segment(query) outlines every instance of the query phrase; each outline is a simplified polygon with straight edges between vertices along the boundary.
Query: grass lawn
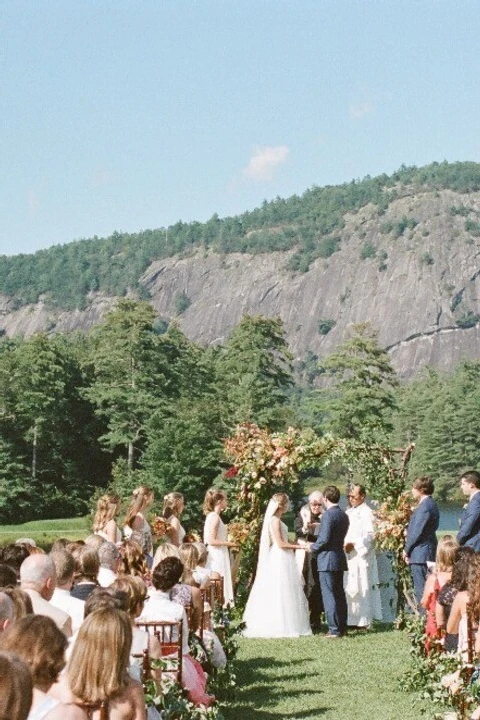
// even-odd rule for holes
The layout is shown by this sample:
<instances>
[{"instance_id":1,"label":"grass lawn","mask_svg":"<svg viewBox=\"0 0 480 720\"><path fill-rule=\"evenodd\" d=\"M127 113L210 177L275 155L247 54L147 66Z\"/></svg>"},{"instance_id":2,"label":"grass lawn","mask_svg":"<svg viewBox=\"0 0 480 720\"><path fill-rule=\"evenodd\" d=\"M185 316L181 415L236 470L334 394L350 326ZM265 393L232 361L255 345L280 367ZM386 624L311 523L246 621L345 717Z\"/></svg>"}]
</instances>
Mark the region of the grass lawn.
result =
<instances>
[{"instance_id":1,"label":"grass lawn","mask_svg":"<svg viewBox=\"0 0 480 720\"><path fill-rule=\"evenodd\" d=\"M289 640L262 640L242 639L237 661L238 673L238 693L234 705L225 712L228 720L313 720L416 720L421 717L430 718L433 714L428 706L422 705L428 711L422 717L420 704L413 707L412 702L415 696L401 691L398 686L398 679L409 662L409 642L405 634L378 624L371 632L363 634L354 632L347 638L336 641L325 640L321 635Z\"/></svg>"},{"instance_id":2,"label":"grass lawn","mask_svg":"<svg viewBox=\"0 0 480 720\"><path fill-rule=\"evenodd\" d=\"M60 537L65 537L72 540L83 539L91 533L89 516L77 518L33 521L17 525L6 525L0 526L0 545L5 545L23 537L29 537L33 539L40 545L44 547L52 544L54 540Z\"/></svg>"}]
</instances>

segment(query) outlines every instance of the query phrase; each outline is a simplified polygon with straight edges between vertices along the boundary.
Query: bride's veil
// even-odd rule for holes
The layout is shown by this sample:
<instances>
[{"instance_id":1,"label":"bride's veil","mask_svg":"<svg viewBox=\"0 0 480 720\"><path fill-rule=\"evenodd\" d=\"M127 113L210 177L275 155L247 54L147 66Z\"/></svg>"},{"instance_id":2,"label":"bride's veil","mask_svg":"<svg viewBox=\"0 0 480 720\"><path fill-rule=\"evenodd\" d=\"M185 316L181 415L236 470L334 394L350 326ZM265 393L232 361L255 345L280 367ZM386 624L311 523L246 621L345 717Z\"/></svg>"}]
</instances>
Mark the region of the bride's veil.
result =
<instances>
[{"instance_id":1,"label":"bride's veil","mask_svg":"<svg viewBox=\"0 0 480 720\"><path fill-rule=\"evenodd\" d=\"M257 576L262 566L267 562L270 546L270 530L269 528L271 519L279 507L278 501L271 499L268 504L264 517L261 533L257 569Z\"/></svg>"}]
</instances>

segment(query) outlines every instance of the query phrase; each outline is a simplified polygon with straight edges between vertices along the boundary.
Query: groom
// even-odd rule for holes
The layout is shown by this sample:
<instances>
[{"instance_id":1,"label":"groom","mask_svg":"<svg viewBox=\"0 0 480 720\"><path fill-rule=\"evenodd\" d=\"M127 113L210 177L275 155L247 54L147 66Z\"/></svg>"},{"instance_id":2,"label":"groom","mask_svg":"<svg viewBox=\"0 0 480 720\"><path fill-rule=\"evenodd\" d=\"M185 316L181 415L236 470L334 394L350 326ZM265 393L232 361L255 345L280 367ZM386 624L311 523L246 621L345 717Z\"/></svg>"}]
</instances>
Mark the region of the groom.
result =
<instances>
[{"instance_id":1,"label":"groom","mask_svg":"<svg viewBox=\"0 0 480 720\"><path fill-rule=\"evenodd\" d=\"M339 508L340 491L334 485L326 487L323 493L324 498L323 502L326 509L322 517L319 534L316 541L311 547L312 556L317 558L317 565L319 574L320 584L328 628L327 638L332 639L338 638L345 634L347 629L347 606L344 588L344 572L348 569L346 557L344 550L344 542L349 526L349 520L347 514Z\"/></svg>"}]
</instances>

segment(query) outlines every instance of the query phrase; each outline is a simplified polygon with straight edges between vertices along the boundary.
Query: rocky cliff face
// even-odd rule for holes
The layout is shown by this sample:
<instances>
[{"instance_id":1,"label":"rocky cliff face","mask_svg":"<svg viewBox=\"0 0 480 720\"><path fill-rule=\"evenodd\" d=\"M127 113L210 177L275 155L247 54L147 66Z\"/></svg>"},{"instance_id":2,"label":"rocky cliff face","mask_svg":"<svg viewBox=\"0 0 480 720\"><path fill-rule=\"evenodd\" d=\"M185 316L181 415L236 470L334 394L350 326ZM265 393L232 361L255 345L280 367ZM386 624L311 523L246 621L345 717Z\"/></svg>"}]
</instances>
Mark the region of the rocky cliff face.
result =
<instances>
[{"instance_id":1,"label":"rocky cliff face","mask_svg":"<svg viewBox=\"0 0 480 720\"><path fill-rule=\"evenodd\" d=\"M175 298L183 291L192 303L177 320L186 334L200 344L223 343L231 329L245 313L282 317L293 354L299 358L308 350L325 357L347 335L349 325L369 321L379 332L380 343L390 352L394 366L403 377L409 377L426 364L447 370L463 359L478 359L480 347L480 193L462 195L447 191L418 193L394 201L382 216L370 204L354 215L346 215L339 251L326 260L316 260L305 274L293 273L287 270L288 253L220 255L208 252L154 262L142 278L160 317L170 320L175 314ZM67 331L87 328L100 320L103 314L113 306L115 298L93 297L86 311L59 312L40 304L12 311L8 297L0 296L0 326L7 335L29 335L38 331ZM330 331L321 335L318 324L324 320L323 332L331 325Z\"/></svg>"}]
</instances>

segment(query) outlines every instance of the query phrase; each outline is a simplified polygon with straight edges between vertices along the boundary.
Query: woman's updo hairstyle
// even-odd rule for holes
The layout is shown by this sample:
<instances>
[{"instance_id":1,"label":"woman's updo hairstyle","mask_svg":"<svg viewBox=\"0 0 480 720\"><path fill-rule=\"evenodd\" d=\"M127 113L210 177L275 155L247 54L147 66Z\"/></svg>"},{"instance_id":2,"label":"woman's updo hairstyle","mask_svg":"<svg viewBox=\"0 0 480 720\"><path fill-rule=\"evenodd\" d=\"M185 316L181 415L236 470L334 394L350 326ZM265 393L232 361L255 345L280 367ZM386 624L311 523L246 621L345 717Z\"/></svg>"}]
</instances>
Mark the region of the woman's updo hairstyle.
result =
<instances>
[{"instance_id":1,"label":"woman's updo hairstyle","mask_svg":"<svg viewBox=\"0 0 480 720\"><path fill-rule=\"evenodd\" d=\"M206 493L203 505L203 510L204 514L214 511L216 505L222 500L226 499L226 493L218 488L210 488Z\"/></svg>"},{"instance_id":2,"label":"woman's updo hairstyle","mask_svg":"<svg viewBox=\"0 0 480 720\"><path fill-rule=\"evenodd\" d=\"M136 516L146 505L153 496L154 494L153 489L145 485L141 485L132 492L133 500L128 509L125 519L125 525L131 527Z\"/></svg>"},{"instance_id":3,"label":"woman's updo hairstyle","mask_svg":"<svg viewBox=\"0 0 480 720\"><path fill-rule=\"evenodd\" d=\"M285 507L287 507L289 503L289 498L287 494L285 493L277 493L273 495L272 500L277 503L278 508Z\"/></svg>"},{"instance_id":4,"label":"woman's updo hairstyle","mask_svg":"<svg viewBox=\"0 0 480 720\"><path fill-rule=\"evenodd\" d=\"M184 502L184 497L182 493L176 492L171 492L164 496L163 513L164 518L167 519L173 515L178 517L181 502Z\"/></svg>"}]
</instances>

